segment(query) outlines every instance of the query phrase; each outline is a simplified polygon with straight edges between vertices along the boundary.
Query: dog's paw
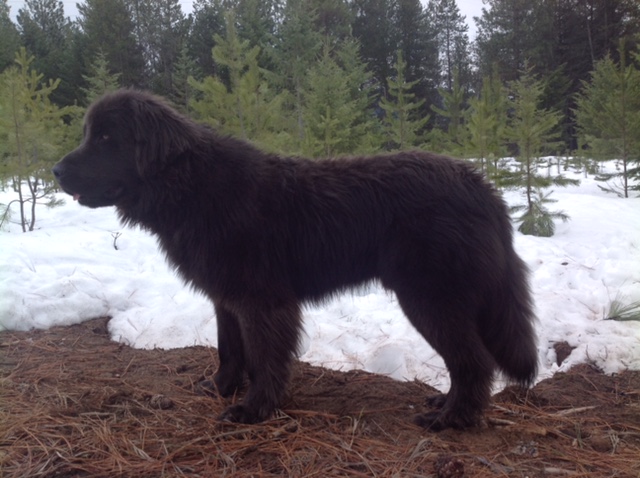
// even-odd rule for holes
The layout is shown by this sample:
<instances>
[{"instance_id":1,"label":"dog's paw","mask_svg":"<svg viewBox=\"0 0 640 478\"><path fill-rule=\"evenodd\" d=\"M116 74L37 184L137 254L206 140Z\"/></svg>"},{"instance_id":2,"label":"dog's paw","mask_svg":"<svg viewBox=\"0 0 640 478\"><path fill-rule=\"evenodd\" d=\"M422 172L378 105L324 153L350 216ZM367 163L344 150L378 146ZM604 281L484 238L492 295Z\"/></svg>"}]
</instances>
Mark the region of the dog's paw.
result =
<instances>
[{"instance_id":1,"label":"dog's paw","mask_svg":"<svg viewBox=\"0 0 640 478\"><path fill-rule=\"evenodd\" d=\"M431 407L440 409L443 408L446 402L448 394L437 394L426 399L426 404Z\"/></svg>"},{"instance_id":2,"label":"dog's paw","mask_svg":"<svg viewBox=\"0 0 640 478\"><path fill-rule=\"evenodd\" d=\"M218 420L232 423L255 424L264 421L267 417L262 416L254 411L253 411L242 404L238 404L230 406L226 409L218 416Z\"/></svg>"},{"instance_id":3,"label":"dog's paw","mask_svg":"<svg viewBox=\"0 0 640 478\"><path fill-rule=\"evenodd\" d=\"M220 396L227 397L234 395L243 385L242 375L235 373L226 373L222 370L219 370L214 374L213 381L215 388Z\"/></svg>"}]
</instances>

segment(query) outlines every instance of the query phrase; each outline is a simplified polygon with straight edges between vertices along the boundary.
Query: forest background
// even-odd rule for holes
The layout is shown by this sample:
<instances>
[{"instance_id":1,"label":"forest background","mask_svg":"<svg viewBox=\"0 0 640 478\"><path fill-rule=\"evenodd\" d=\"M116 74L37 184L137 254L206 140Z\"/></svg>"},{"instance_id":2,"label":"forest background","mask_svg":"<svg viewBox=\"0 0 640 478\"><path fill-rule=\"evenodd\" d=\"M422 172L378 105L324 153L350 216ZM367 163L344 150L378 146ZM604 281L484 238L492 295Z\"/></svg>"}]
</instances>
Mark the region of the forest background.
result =
<instances>
[{"instance_id":1,"label":"forest background","mask_svg":"<svg viewBox=\"0 0 640 478\"><path fill-rule=\"evenodd\" d=\"M146 89L168 98L178 109L224 133L239 136L275 152L316 157L421 148L474 160L501 187L524 187L528 198L525 214L548 199L544 189L552 185L565 185L560 174L552 175L550 161L540 162L544 155L563 156L597 172L597 159L619 159L618 181L604 186L624 198L638 188L640 145L640 2L633 0L483 0L482 15L473 18L477 34L473 42L455 0L259 0L196 0L187 16L178 0L84 0L77 4L78 16L67 18L61 0L29 0L13 15L6 0L0 0L0 174L4 187L11 185L18 193L24 231L33 228L37 202L55 203L49 167L80 142L82 112L95 97L120 86ZM503 157L515 156L519 167L504 167Z\"/></svg>"}]
</instances>

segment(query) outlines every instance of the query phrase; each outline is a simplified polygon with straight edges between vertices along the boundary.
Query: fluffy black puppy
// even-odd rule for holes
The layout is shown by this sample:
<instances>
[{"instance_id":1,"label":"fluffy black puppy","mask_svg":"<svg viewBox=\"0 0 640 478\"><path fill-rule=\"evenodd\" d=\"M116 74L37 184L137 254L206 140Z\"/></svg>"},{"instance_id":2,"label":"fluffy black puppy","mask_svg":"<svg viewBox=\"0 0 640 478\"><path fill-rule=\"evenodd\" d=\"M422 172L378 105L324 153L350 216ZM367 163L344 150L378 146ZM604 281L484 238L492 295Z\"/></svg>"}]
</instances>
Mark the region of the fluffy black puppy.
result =
<instances>
[{"instance_id":1,"label":"fluffy black puppy","mask_svg":"<svg viewBox=\"0 0 640 478\"><path fill-rule=\"evenodd\" d=\"M62 188L87 207L115 206L122 223L140 225L155 235L171 263L186 281L212 299L217 317L220 366L213 379L221 396L230 396L243 384L243 374L247 372L250 385L243 401L224 410L221 419L252 424L264 420L278 407L284 394L301 327L301 305L306 302L318 303L330 296L372 280L379 280L385 288L394 291L404 312L413 325L443 357L452 377L449 393L433 401L440 409L417 417L418 424L434 430L475 425L489 399L494 371L499 370L525 386L535 378L537 365L533 316L526 267L512 247L512 227L506 206L494 188L469 164L427 152L405 152L376 156L313 161L264 153L243 141L221 136L181 115L157 97L138 91L122 90L99 99L87 110L83 142L52 169Z\"/></svg>"}]
</instances>

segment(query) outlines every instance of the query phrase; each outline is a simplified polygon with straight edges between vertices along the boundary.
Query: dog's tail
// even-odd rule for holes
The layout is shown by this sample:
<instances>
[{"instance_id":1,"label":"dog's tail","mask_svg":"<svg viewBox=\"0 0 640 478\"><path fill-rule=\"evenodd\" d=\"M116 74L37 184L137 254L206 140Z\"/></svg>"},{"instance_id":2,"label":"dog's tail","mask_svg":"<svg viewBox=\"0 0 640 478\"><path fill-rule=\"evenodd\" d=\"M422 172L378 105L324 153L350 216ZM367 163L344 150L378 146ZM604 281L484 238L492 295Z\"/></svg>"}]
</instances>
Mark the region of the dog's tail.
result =
<instances>
[{"instance_id":1,"label":"dog's tail","mask_svg":"<svg viewBox=\"0 0 640 478\"><path fill-rule=\"evenodd\" d=\"M534 327L535 316L533 310L533 304L527 277L528 273L526 264L512 251L512 256L508 262L506 273L503 279L502 287L489 295L484 317L481 317L480 331L485 345L492 354L498 365L508 378L524 386L532 385L537 375L538 366L537 351L537 343Z\"/></svg>"}]
</instances>

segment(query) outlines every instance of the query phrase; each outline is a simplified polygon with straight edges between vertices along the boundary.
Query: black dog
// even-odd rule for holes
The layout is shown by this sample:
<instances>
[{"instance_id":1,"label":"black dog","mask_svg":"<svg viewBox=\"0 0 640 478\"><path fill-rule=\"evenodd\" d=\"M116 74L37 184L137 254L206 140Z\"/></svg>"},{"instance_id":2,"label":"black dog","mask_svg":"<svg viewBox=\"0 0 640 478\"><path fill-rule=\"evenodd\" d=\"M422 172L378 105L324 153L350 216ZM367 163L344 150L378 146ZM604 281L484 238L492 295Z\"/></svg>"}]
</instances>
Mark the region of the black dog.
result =
<instances>
[{"instance_id":1,"label":"black dog","mask_svg":"<svg viewBox=\"0 0 640 478\"><path fill-rule=\"evenodd\" d=\"M320 303L328 297L370 280L379 280L385 288L394 291L407 318L444 359L452 377L450 393L432 401L441 409L418 417L416 422L432 430L475 425L488 401L494 372L498 369L521 384L530 384L536 375L537 363L532 307L525 265L514 251L509 213L499 194L467 163L425 152L407 152L376 156L315 161L267 154L242 141L221 136L174 111L160 99L142 92L123 90L100 98L86 113L83 143L52 169L63 190L88 207L115 206L123 223L137 224L157 235L168 260L188 283L207 294L214 304L217 319L220 366L213 379L220 394L228 397L242 385L245 371L251 383L243 401L224 410L221 419L252 424L268 418L283 398L301 327L301 305L306 302Z\"/></svg>"}]
</instances>

